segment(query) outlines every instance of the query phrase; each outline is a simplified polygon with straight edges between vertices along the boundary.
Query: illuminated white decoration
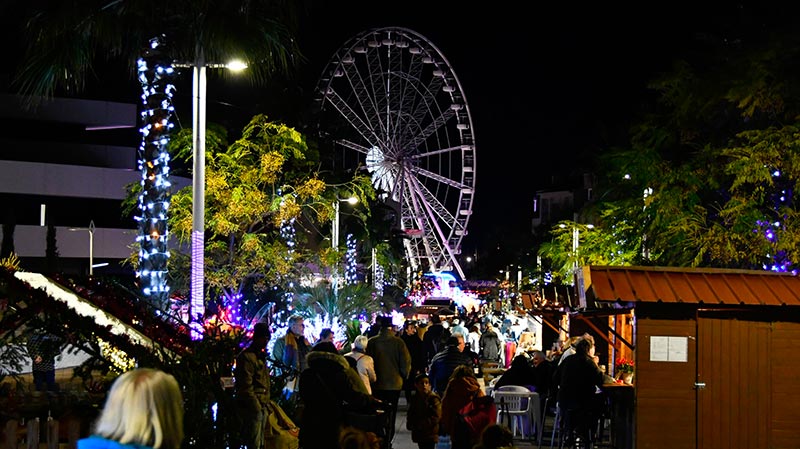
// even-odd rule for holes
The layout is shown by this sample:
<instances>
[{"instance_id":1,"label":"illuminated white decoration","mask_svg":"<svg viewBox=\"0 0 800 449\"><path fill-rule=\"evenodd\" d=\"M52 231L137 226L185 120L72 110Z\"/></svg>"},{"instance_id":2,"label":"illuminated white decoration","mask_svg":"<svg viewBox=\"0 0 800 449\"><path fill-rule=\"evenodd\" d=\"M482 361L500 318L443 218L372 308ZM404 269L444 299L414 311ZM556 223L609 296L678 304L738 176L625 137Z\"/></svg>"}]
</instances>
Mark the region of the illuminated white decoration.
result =
<instances>
[{"instance_id":1,"label":"illuminated white decoration","mask_svg":"<svg viewBox=\"0 0 800 449\"><path fill-rule=\"evenodd\" d=\"M53 282L43 275L38 273L16 272L14 276L34 288L44 290L47 295L56 300L64 303L79 315L92 318L99 327L107 327L113 335L126 335L131 341L144 347L151 348L155 346L154 342L149 338L112 315L98 308L90 302L65 289L60 285ZM160 350L169 352L164 347Z\"/></svg>"},{"instance_id":2,"label":"illuminated white decoration","mask_svg":"<svg viewBox=\"0 0 800 449\"><path fill-rule=\"evenodd\" d=\"M143 137L138 153L138 167L142 175L139 202L140 215L134 218L138 223L139 264L137 273L139 277L144 295L159 302L165 301L169 295L169 287L167 283L168 239L167 218L170 202L170 157L167 151L171 131L175 125L170 120L174 112L172 96L175 89L171 81L175 73L170 61L160 50L162 43L159 37L150 41L149 48L145 50L144 56L137 61L138 77L143 89L140 133Z\"/></svg>"},{"instance_id":3,"label":"illuminated white decoration","mask_svg":"<svg viewBox=\"0 0 800 449\"><path fill-rule=\"evenodd\" d=\"M345 269L345 284L353 284L357 281L356 240L352 234L347 234L346 239Z\"/></svg>"}]
</instances>

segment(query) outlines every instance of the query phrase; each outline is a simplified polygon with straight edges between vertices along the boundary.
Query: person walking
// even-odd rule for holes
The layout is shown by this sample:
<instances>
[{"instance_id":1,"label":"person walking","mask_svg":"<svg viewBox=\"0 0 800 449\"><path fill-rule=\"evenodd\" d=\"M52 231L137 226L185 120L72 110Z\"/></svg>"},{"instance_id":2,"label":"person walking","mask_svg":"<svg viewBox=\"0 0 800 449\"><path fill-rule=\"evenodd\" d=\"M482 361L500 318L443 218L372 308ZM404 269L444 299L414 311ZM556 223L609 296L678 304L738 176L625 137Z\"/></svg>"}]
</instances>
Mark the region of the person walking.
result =
<instances>
[{"instance_id":1,"label":"person walking","mask_svg":"<svg viewBox=\"0 0 800 449\"><path fill-rule=\"evenodd\" d=\"M441 417L441 400L439 396L431 390L431 385L427 374L421 373L416 376L414 380L415 393L410 397L407 418L407 429L411 431L412 441L417 443L420 449L433 449L438 441L439 429L439 424Z\"/></svg>"},{"instance_id":2,"label":"person walking","mask_svg":"<svg viewBox=\"0 0 800 449\"><path fill-rule=\"evenodd\" d=\"M387 447L391 447L391 442L395 433L395 420L400 392L411 368L411 357L405 343L398 337L394 335L391 317L385 316L380 318L381 329L378 335L369 339L366 351L367 355L371 356L374 360L377 379L373 386L373 395L387 404L390 427L387 436Z\"/></svg>"},{"instance_id":3,"label":"person walking","mask_svg":"<svg viewBox=\"0 0 800 449\"><path fill-rule=\"evenodd\" d=\"M333 343L325 342L316 345L308 355L308 367L300 376L300 384L299 395L305 405L300 425L299 442L302 449L326 449L335 448L341 432L345 425L345 417L348 411L355 411L372 414L382 404L366 392L360 379L343 356L339 355Z\"/></svg>"},{"instance_id":4,"label":"person walking","mask_svg":"<svg viewBox=\"0 0 800 449\"><path fill-rule=\"evenodd\" d=\"M435 355L440 352L444 344L450 336L449 331L444 327L438 314L433 314L430 318L430 323L425 332L423 338L423 340L426 352L426 364L429 364Z\"/></svg>"},{"instance_id":5,"label":"person walking","mask_svg":"<svg viewBox=\"0 0 800 449\"><path fill-rule=\"evenodd\" d=\"M124 373L115 380L109 392L103 409L94 427L93 435L77 442L77 449L179 449L184 438L183 427L184 412L181 391L177 382L173 376L155 369L139 368Z\"/></svg>"},{"instance_id":6,"label":"person walking","mask_svg":"<svg viewBox=\"0 0 800 449\"><path fill-rule=\"evenodd\" d=\"M432 359L430 370L430 377L433 389L436 393L440 394L444 393L451 375L460 366L468 366L471 370L473 365L471 357L464 353L465 344L464 339L459 333L457 335L449 338L447 342L447 346Z\"/></svg>"},{"instance_id":7,"label":"person walking","mask_svg":"<svg viewBox=\"0 0 800 449\"><path fill-rule=\"evenodd\" d=\"M407 400L410 400L412 392L414 389L414 383L417 375L427 372L427 364L425 348L423 342L419 337L417 331L417 325L415 321L408 320L404 324L404 332L400 337L405 344L411 357L411 370L404 384L404 388Z\"/></svg>"},{"instance_id":8,"label":"person walking","mask_svg":"<svg viewBox=\"0 0 800 449\"><path fill-rule=\"evenodd\" d=\"M479 341L480 343L480 356L482 361L493 362L497 362L500 358L502 347L502 343L500 338L496 332L495 332L491 323L486 323L486 328Z\"/></svg>"},{"instance_id":9,"label":"person walking","mask_svg":"<svg viewBox=\"0 0 800 449\"><path fill-rule=\"evenodd\" d=\"M267 323L260 322L255 325L250 345L236 357L235 381L236 401L239 408L241 430L241 434L245 447L249 449L264 449L264 431L266 427L268 415L268 407L270 400L270 383L269 374L266 364L266 346L270 338L270 331Z\"/></svg>"},{"instance_id":10,"label":"person walking","mask_svg":"<svg viewBox=\"0 0 800 449\"><path fill-rule=\"evenodd\" d=\"M371 383L377 380L374 364L374 360L368 355L366 355L366 349L368 345L368 339L365 335L360 335L354 339L353 350L345 355L346 358L349 358L355 361L355 368L364 384L368 393L372 395Z\"/></svg>"}]
</instances>

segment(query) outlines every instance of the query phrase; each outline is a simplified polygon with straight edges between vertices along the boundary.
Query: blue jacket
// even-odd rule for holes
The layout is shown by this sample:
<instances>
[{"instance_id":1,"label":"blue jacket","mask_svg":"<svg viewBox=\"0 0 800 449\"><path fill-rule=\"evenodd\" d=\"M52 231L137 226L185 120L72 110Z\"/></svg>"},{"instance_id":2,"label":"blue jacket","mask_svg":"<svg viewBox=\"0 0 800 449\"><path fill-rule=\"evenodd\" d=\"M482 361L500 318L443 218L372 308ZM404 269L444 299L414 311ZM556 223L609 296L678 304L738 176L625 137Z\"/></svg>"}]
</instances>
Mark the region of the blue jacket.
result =
<instances>
[{"instance_id":1,"label":"blue jacket","mask_svg":"<svg viewBox=\"0 0 800 449\"><path fill-rule=\"evenodd\" d=\"M97 435L93 435L85 439L82 439L77 442L77 449L153 449L148 446L144 446L128 444L122 444L116 441L107 439Z\"/></svg>"}]
</instances>

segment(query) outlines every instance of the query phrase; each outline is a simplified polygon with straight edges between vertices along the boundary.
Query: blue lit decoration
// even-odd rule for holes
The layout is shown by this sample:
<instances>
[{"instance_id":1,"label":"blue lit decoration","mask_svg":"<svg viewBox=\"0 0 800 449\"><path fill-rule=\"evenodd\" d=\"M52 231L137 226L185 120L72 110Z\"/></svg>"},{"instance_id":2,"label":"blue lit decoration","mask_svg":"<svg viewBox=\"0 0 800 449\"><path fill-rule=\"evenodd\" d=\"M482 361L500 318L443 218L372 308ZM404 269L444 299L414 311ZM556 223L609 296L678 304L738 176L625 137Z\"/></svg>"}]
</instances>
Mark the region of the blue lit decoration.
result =
<instances>
[{"instance_id":1,"label":"blue lit decoration","mask_svg":"<svg viewBox=\"0 0 800 449\"><path fill-rule=\"evenodd\" d=\"M162 52L163 38L153 38L137 63L139 80L143 89L140 133L143 137L138 152L138 166L142 175L139 203L140 216L134 217L138 223L138 234L136 240L140 245L138 274L144 295L157 302L163 302L168 298L169 290L167 283L168 240L167 219L170 196L169 165L170 157L166 150L174 124L170 120L174 112L172 98L175 88L171 81L175 73L170 59Z\"/></svg>"},{"instance_id":2,"label":"blue lit decoration","mask_svg":"<svg viewBox=\"0 0 800 449\"><path fill-rule=\"evenodd\" d=\"M287 247L287 251L285 257L286 262L291 262L295 251L296 241L295 220L293 217L292 219L283 221L280 229L280 235ZM288 304L291 304L294 298L293 296L294 282L289 281L284 297Z\"/></svg>"},{"instance_id":3,"label":"blue lit decoration","mask_svg":"<svg viewBox=\"0 0 800 449\"><path fill-rule=\"evenodd\" d=\"M775 167L771 174L775 188L774 192L770 197L773 203L774 217L782 217L780 211L787 207L792 207L792 202L793 192L791 188L784 179L780 170ZM785 250L779 250L772 254L766 254L768 262L761 265L764 270L776 272L791 272L797 275L797 270L791 269L794 265L793 261L789 260ZM761 234L765 239L773 245L777 243L779 232L784 228L779 218L772 219L756 220L757 228L753 231Z\"/></svg>"},{"instance_id":4,"label":"blue lit decoration","mask_svg":"<svg viewBox=\"0 0 800 449\"><path fill-rule=\"evenodd\" d=\"M226 306L219 311L219 319L223 322L242 327L246 325L242 312L243 306L242 302L244 295L241 293L236 293L227 298L222 296L221 301Z\"/></svg>"},{"instance_id":5,"label":"blue lit decoration","mask_svg":"<svg viewBox=\"0 0 800 449\"><path fill-rule=\"evenodd\" d=\"M356 242L355 237L351 234L347 234L346 239L345 268L345 284L353 284L357 281Z\"/></svg>"}]
</instances>

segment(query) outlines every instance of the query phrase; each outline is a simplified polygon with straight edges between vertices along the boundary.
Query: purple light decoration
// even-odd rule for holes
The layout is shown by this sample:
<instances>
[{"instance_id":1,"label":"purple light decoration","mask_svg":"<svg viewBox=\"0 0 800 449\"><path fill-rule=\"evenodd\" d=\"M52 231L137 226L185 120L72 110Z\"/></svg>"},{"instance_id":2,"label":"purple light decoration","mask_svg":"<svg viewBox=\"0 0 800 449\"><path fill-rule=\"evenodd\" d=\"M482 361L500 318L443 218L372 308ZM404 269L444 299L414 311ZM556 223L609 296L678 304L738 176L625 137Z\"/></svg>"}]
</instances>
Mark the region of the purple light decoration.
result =
<instances>
[{"instance_id":1,"label":"purple light decoration","mask_svg":"<svg viewBox=\"0 0 800 449\"><path fill-rule=\"evenodd\" d=\"M204 231L196 231L192 232L191 281L190 310L189 309L190 322L202 322L205 313L204 298L204 280L203 276L204 268L203 250L204 246ZM198 338L202 338L202 333Z\"/></svg>"}]
</instances>

